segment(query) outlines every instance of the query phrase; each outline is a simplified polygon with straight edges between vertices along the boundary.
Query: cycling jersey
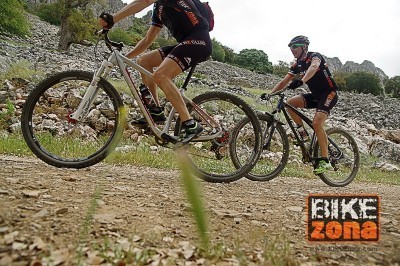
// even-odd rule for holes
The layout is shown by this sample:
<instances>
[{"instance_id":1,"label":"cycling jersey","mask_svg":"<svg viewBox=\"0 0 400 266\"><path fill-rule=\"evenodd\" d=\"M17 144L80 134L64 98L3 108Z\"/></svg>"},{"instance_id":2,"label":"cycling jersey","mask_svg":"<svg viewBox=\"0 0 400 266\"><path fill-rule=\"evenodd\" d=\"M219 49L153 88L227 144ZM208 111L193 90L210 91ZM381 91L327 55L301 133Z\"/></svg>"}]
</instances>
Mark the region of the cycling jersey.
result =
<instances>
[{"instance_id":1,"label":"cycling jersey","mask_svg":"<svg viewBox=\"0 0 400 266\"><path fill-rule=\"evenodd\" d=\"M301 60L297 60L291 67L288 74L294 75L299 74L303 76L306 72L310 66L313 58L318 58L321 62L319 67L316 73L306 83L314 97L318 98L324 95L328 92L335 91L337 90L337 86L329 70L326 65L326 61L325 60L320 53L314 52L308 52L306 57Z\"/></svg>"},{"instance_id":2,"label":"cycling jersey","mask_svg":"<svg viewBox=\"0 0 400 266\"><path fill-rule=\"evenodd\" d=\"M164 25L168 28L173 37L179 42L192 33L199 30L208 30L209 26L207 20L201 16L199 11L193 2L189 0L159 0L154 3L153 9L152 20L152 26L162 27Z\"/></svg>"}]
</instances>

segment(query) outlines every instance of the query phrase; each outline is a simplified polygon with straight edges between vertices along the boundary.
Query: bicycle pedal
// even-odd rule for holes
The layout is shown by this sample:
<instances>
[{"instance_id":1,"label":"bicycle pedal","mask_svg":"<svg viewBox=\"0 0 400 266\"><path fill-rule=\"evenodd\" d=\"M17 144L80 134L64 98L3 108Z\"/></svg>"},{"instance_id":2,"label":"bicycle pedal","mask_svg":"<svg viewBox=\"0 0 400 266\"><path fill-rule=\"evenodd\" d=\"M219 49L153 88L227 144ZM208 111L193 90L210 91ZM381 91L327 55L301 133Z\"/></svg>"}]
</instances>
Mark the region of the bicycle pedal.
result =
<instances>
[{"instance_id":1,"label":"bicycle pedal","mask_svg":"<svg viewBox=\"0 0 400 266\"><path fill-rule=\"evenodd\" d=\"M175 144L179 143L179 138L174 136L169 135L165 133L162 133L161 136L161 138L167 142L169 142Z\"/></svg>"}]
</instances>

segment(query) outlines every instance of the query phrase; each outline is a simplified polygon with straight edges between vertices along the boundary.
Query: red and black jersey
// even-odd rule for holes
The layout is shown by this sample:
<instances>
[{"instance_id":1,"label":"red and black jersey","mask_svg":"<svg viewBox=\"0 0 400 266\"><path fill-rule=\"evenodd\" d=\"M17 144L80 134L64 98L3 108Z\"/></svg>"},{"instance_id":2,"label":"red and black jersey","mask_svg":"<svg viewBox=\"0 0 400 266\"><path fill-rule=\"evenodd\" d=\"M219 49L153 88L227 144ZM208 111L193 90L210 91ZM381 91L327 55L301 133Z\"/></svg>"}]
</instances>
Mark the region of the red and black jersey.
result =
<instances>
[{"instance_id":1,"label":"red and black jersey","mask_svg":"<svg viewBox=\"0 0 400 266\"><path fill-rule=\"evenodd\" d=\"M153 7L152 22L153 26L161 27L164 25L168 28L174 38L179 42L187 36L192 33L198 30L208 30L208 23L205 18L201 16L199 11L191 0L160 0L155 2Z\"/></svg>"},{"instance_id":2,"label":"red and black jersey","mask_svg":"<svg viewBox=\"0 0 400 266\"><path fill-rule=\"evenodd\" d=\"M306 57L301 60L297 60L291 67L288 73L294 75L299 74L303 76L310 66L313 58L318 58L321 62L319 67L317 71L311 79L306 82L310 90L313 95L318 96L328 91L337 91L337 86L327 66L325 60L320 53L314 52L308 52Z\"/></svg>"}]
</instances>

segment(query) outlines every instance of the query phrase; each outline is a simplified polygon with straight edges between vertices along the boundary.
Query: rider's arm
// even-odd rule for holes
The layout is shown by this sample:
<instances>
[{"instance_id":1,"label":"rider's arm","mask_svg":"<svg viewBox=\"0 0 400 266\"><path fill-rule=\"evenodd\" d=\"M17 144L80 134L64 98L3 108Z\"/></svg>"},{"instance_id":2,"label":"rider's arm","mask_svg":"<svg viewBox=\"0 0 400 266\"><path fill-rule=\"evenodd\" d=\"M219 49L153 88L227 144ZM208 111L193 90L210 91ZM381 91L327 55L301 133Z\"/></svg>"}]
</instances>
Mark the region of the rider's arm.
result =
<instances>
[{"instance_id":1,"label":"rider's arm","mask_svg":"<svg viewBox=\"0 0 400 266\"><path fill-rule=\"evenodd\" d=\"M307 70L305 74L302 78L303 83L305 83L313 77L318 70L321 63L321 60L317 57L313 57L311 63L310 67Z\"/></svg>"},{"instance_id":2,"label":"rider's arm","mask_svg":"<svg viewBox=\"0 0 400 266\"><path fill-rule=\"evenodd\" d=\"M126 17L137 13L141 11L152 4L158 0L134 0L116 13L113 16L114 23L116 23Z\"/></svg>"},{"instance_id":3,"label":"rider's arm","mask_svg":"<svg viewBox=\"0 0 400 266\"><path fill-rule=\"evenodd\" d=\"M137 56L146 50L153 42L161 30L161 28L156 26L150 26L150 27L146 34L144 38L137 43L133 50L128 53L127 57L130 58Z\"/></svg>"},{"instance_id":4,"label":"rider's arm","mask_svg":"<svg viewBox=\"0 0 400 266\"><path fill-rule=\"evenodd\" d=\"M294 75L290 73L289 73L272 89L272 93L278 91L279 91L285 88L289 82L293 79Z\"/></svg>"}]
</instances>

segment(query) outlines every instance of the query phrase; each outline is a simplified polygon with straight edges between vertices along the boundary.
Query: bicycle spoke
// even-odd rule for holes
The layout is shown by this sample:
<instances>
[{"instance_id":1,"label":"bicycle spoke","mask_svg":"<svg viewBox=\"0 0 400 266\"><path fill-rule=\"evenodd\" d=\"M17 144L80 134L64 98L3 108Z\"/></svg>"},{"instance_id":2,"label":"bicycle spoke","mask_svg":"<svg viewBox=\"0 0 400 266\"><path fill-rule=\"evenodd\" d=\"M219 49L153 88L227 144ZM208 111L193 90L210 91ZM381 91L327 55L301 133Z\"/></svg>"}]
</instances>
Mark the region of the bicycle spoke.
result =
<instances>
[{"instance_id":1,"label":"bicycle spoke","mask_svg":"<svg viewBox=\"0 0 400 266\"><path fill-rule=\"evenodd\" d=\"M330 140L328 148L329 158L330 162L334 169L329 171L324 172L323 174L319 175L324 182L331 186L344 186L350 183L355 177L358 171L360 158L357 145L354 139L346 132L342 130L338 129L331 129L327 130L327 134ZM320 157L320 151L318 151L317 156Z\"/></svg>"},{"instance_id":2,"label":"bicycle spoke","mask_svg":"<svg viewBox=\"0 0 400 266\"><path fill-rule=\"evenodd\" d=\"M260 147L260 136L255 132L259 132L259 124L253 111L241 100L235 96L226 93L218 92L214 92L198 96L193 100L201 109L207 113L211 120L198 112L195 108L189 108L192 117L202 124L204 129L200 137L194 142L189 143L187 147L187 153L198 175L207 181L216 182L231 182L240 178L248 172L254 164L258 155L258 151ZM238 122L247 117L251 113L253 117L246 130L246 134L232 142L232 133ZM230 153L231 145L236 145L239 150L246 150L246 158L243 164L239 167L233 163ZM253 139L252 143L248 143L248 139Z\"/></svg>"},{"instance_id":3,"label":"bicycle spoke","mask_svg":"<svg viewBox=\"0 0 400 266\"><path fill-rule=\"evenodd\" d=\"M84 72L76 72L74 76L68 72L49 79L51 81L43 83L33 95L26 109L23 122L24 126L24 133L28 144L36 154L50 164L61 167L85 167L101 160L110 152L111 143L117 131L119 111L119 104L109 93L110 88L100 85L91 105L86 108L77 121L70 117L76 110L91 81L91 75ZM94 158L100 154L100 158Z\"/></svg>"},{"instance_id":4,"label":"bicycle spoke","mask_svg":"<svg viewBox=\"0 0 400 266\"><path fill-rule=\"evenodd\" d=\"M257 163L251 171L246 176L248 179L256 181L267 181L272 179L278 175L283 169L287 163L289 152L289 146L286 134L281 125L275 125L273 129L271 127L271 119L262 113L259 118L263 134L261 154ZM248 158L248 150L254 146L254 139L251 139L252 135L248 135L249 130L247 129L248 123L248 119L240 122L238 127L235 131L238 140L244 139L247 144L243 145L241 149L237 149L233 151L233 157L236 164L241 165L245 163Z\"/></svg>"}]
</instances>

